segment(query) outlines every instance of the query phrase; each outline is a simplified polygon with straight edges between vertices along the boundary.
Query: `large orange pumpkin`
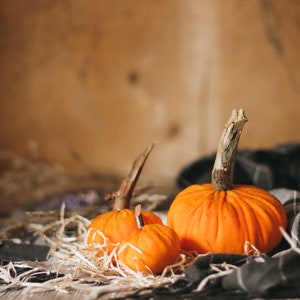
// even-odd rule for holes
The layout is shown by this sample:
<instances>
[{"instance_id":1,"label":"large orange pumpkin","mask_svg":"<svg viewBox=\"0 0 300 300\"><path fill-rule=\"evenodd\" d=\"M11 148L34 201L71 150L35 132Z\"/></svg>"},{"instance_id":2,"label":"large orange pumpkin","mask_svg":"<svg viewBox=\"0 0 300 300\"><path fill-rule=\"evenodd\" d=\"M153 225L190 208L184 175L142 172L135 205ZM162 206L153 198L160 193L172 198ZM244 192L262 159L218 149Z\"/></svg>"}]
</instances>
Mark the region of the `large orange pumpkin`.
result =
<instances>
[{"instance_id":1,"label":"large orange pumpkin","mask_svg":"<svg viewBox=\"0 0 300 300\"><path fill-rule=\"evenodd\" d=\"M155 274L160 273L168 266L174 263L180 252L180 241L175 231L169 227L161 224L144 224L144 217L139 213L140 208L137 206L137 225L139 228L132 233L121 243L117 254L118 260L131 269L135 271L146 273L151 273Z\"/></svg>"},{"instance_id":2,"label":"large orange pumpkin","mask_svg":"<svg viewBox=\"0 0 300 300\"><path fill-rule=\"evenodd\" d=\"M240 254L244 253L244 245L248 241L260 251L266 253L270 251L278 245L282 238L279 227L285 228L287 224L286 214L283 205L271 194L255 186L237 185L232 184L234 159L238 143L243 126L247 119L244 114L244 110L234 110L224 130L219 146L212 174L212 184L192 185L179 193L171 205L168 214L168 225L176 231L180 239L182 250L194 250L200 253L213 252L236 253Z\"/></svg>"},{"instance_id":3,"label":"large orange pumpkin","mask_svg":"<svg viewBox=\"0 0 300 300\"><path fill-rule=\"evenodd\" d=\"M110 197L114 200L113 210L99 215L94 219L92 221L88 228L87 243L90 244L96 244L109 254L117 244L121 242L134 231L138 229L135 219L135 215L134 210L129 209L130 203L134 188L146 160L154 146L154 144L152 144L136 159L129 174L127 179L123 181L122 185L117 192L113 193ZM161 219L155 214L144 210L143 215L145 224L150 224L155 223L162 224ZM101 256L101 250L97 253Z\"/></svg>"}]
</instances>

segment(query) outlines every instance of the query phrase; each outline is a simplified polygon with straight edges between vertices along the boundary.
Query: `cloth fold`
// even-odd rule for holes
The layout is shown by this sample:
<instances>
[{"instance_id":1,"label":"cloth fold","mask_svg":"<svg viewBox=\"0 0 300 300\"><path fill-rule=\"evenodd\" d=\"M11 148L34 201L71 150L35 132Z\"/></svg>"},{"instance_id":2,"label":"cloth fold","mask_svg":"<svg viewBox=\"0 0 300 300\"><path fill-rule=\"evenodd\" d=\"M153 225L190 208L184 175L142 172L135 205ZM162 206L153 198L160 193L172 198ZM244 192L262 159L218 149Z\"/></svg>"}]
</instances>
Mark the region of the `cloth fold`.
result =
<instances>
[{"instance_id":1,"label":"cloth fold","mask_svg":"<svg viewBox=\"0 0 300 300\"><path fill-rule=\"evenodd\" d=\"M249 257L246 263L232 272L232 273L222 279L222 285L224 289L241 290L256 295L267 295L273 294L275 290L277 294L280 289L288 289L290 290L300 288L300 248L299 253L292 249L274 257L261 256L257 257Z\"/></svg>"},{"instance_id":2,"label":"cloth fold","mask_svg":"<svg viewBox=\"0 0 300 300\"><path fill-rule=\"evenodd\" d=\"M300 190L300 146L299 142L294 144L283 144L270 149L260 150L238 150L236 156L235 163L234 176L233 180L235 184L248 184L255 185L264 189L269 190L277 188L284 188ZM211 174L216 154L215 152L213 154L199 159L188 165L180 172L177 178L177 184L181 189L195 183L207 183L211 181Z\"/></svg>"}]
</instances>

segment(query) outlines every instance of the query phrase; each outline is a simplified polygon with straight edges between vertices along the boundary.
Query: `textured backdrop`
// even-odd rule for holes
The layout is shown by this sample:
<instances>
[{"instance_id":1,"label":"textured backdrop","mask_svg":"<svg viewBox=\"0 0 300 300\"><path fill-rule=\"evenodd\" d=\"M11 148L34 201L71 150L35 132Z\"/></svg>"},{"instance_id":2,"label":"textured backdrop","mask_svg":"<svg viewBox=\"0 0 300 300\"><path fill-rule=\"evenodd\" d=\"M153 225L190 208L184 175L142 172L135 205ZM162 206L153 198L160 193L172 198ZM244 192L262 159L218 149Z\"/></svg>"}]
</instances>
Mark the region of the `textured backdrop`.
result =
<instances>
[{"instance_id":1,"label":"textured backdrop","mask_svg":"<svg viewBox=\"0 0 300 300\"><path fill-rule=\"evenodd\" d=\"M134 158L155 139L158 143L147 164L142 179L148 177L155 180L175 178L181 168L195 159L216 149L223 127L233 107L243 107L249 119L241 140L241 147L270 147L282 142L299 141L300 81L300 8L299 1L292 0L282 1L261 0L247 1L230 0L226 1L183 1L177 0L155 1L100 1L96 0L80 1L27 0L13 1L0 0L0 150L16 152L22 156L37 157L53 164L58 164L69 170L76 171L113 173L122 176L126 175Z\"/></svg>"}]
</instances>

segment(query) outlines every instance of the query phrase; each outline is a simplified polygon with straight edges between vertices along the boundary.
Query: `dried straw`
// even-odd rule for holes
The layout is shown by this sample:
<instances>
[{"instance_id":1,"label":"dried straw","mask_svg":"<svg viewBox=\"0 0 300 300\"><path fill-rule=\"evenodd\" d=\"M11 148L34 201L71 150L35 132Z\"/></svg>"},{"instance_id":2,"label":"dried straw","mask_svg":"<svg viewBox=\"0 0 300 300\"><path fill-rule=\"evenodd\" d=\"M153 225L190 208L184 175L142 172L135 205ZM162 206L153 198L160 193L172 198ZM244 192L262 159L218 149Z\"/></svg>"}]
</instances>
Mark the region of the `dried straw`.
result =
<instances>
[{"instance_id":1,"label":"dried straw","mask_svg":"<svg viewBox=\"0 0 300 300\"><path fill-rule=\"evenodd\" d=\"M114 292L131 292L146 288L158 287L172 283L183 276L184 271L192 262L196 257L195 253L181 253L174 265L168 266L160 275L148 274L133 271L119 262L116 253L116 248L108 255L102 248L108 245L99 245L99 244L87 245L86 240L88 230L89 220L79 215L75 215L67 218L65 216L65 206L62 205L59 219L44 225L33 223L28 225L36 237L42 237L51 247L49 258L47 262L11 262L4 266L0 266L0 282L4 283L0 287L0 293L13 289L25 288L26 293L52 291L67 292L79 290L90 296ZM41 274L54 274L54 278L43 282L35 282L33 279L37 278ZM29 270L18 274L17 270L21 268ZM96 255L102 251L102 255ZM69 229L72 228L71 235Z\"/></svg>"}]
</instances>

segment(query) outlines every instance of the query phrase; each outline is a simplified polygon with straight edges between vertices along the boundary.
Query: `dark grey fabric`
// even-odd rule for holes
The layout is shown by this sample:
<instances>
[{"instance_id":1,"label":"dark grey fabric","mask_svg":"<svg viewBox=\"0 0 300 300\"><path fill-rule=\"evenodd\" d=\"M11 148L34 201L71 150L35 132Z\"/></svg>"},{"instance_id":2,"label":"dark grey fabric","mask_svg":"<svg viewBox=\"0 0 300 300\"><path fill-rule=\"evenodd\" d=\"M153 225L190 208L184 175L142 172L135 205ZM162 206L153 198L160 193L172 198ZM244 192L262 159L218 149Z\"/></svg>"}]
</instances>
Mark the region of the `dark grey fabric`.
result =
<instances>
[{"instance_id":1,"label":"dark grey fabric","mask_svg":"<svg viewBox=\"0 0 300 300\"><path fill-rule=\"evenodd\" d=\"M252 184L267 190L278 188L284 188L300 190L300 144L296 143L297 144L284 144L270 149L262 150L238 150L236 156L234 174L234 184ZM211 181L211 174L216 154L215 152L211 155L206 157L202 157L188 165L180 172L177 178L177 183L180 188L184 188L195 183L207 183Z\"/></svg>"},{"instance_id":2,"label":"dark grey fabric","mask_svg":"<svg viewBox=\"0 0 300 300\"><path fill-rule=\"evenodd\" d=\"M20 243L16 243L12 241L8 240L3 240L0 246L0 262L7 261L46 261L48 258L48 254L50 250L50 246L44 245L39 245Z\"/></svg>"},{"instance_id":3,"label":"dark grey fabric","mask_svg":"<svg viewBox=\"0 0 300 300\"><path fill-rule=\"evenodd\" d=\"M291 237L293 241L297 247L300 247L300 213L298 213L294 219L291 230ZM300 266L299 267L300 269Z\"/></svg>"},{"instance_id":4,"label":"dark grey fabric","mask_svg":"<svg viewBox=\"0 0 300 300\"><path fill-rule=\"evenodd\" d=\"M234 300L241 299L282 299L300 297L300 254L291 249L280 253L273 257L269 257L264 255L259 257L249 257L241 255L221 254L210 254L200 257L186 270L184 278L179 280L173 284L162 288L157 288L143 295L143 299L215 299L230 299ZM199 284L206 276L217 273L212 267L212 264L220 264L221 262L236 266L238 267L229 274L211 279L205 287L200 291L196 291ZM139 294L132 295L132 299L139 298Z\"/></svg>"},{"instance_id":5,"label":"dark grey fabric","mask_svg":"<svg viewBox=\"0 0 300 300\"><path fill-rule=\"evenodd\" d=\"M299 253L293 250L287 251L281 255L274 257L260 256L262 257L250 257L244 265L234 271L229 275L222 277L222 285L224 289L241 290L254 295L267 295L280 289L291 289L289 290L300 288L300 248Z\"/></svg>"}]
</instances>

